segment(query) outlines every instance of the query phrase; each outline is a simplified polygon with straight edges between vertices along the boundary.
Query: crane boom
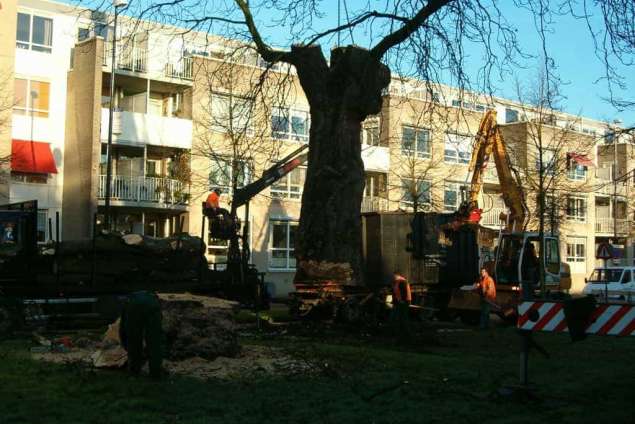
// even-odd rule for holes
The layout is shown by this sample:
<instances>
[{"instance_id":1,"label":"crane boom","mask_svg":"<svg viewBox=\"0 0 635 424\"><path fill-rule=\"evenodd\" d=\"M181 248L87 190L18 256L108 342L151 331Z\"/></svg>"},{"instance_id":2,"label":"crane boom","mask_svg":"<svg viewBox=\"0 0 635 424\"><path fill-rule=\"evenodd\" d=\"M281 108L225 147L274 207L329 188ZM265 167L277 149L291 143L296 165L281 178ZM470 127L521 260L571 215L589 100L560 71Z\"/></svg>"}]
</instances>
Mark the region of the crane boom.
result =
<instances>
[{"instance_id":1,"label":"crane boom","mask_svg":"<svg viewBox=\"0 0 635 424\"><path fill-rule=\"evenodd\" d=\"M504 202L510 212L507 222L507 231L519 231L524 228L527 214L527 209L522 188L515 177L501 132L497 123L496 110L488 110L480 123L471 159L469 165L469 170L472 174L470 191L467 201L467 207L463 208L468 213L478 208L478 196L483 184L483 175L486 169L491 155L493 155Z\"/></svg>"},{"instance_id":2,"label":"crane boom","mask_svg":"<svg viewBox=\"0 0 635 424\"><path fill-rule=\"evenodd\" d=\"M234 210L244 205L260 192L274 183L302 164L307 160L307 154L303 152L309 147L308 143L298 148L263 172L262 176L253 182L235 190L232 201L232 207Z\"/></svg>"}]
</instances>

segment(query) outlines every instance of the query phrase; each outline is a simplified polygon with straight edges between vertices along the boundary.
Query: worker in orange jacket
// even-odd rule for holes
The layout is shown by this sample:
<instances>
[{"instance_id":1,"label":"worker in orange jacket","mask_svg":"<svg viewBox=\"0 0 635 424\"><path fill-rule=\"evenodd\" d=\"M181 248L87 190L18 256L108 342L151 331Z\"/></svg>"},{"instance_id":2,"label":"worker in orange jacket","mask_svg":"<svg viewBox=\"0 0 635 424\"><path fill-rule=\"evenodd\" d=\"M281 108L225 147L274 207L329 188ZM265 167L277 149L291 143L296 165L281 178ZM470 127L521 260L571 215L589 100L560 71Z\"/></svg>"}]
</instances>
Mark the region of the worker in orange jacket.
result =
<instances>
[{"instance_id":1,"label":"worker in orange jacket","mask_svg":"<svg viewBox=\"0 0 635 424\"><path fill-rule=\"evenodd\" d=\"M220 197L221 193L220 189L216 188L209 194L206 200L205 205L206 209L208 209L214 212L220 208Z\"/></svg>"},{"instance_id":2,"label":"worker in orange jacket","mask_svg":"<svg viewBox=\"0 0 635 424\"><path fill-rule=\"evenodd\" d=\"M491 306L495 305L496 297L496 290L495 283L486 268L481 268L481 279L474 285L481 297L480 329L487 329L489 326L489 317L491 310Z\"/></svg>"},{"instance_id":3,"label":"worker in orange jacket","mask_svg":"<svg viewBox=\"0 0 635 424\"><path fill-rule=\"evenodd\" d=\"M409 308L412 301L412 296L410 286L405 277L398 272L393 273L392 292L393 316L393 323L395 327L396 335L404 342L409 336L410 331L409 326Z\"/></svg>"}]
</instances>

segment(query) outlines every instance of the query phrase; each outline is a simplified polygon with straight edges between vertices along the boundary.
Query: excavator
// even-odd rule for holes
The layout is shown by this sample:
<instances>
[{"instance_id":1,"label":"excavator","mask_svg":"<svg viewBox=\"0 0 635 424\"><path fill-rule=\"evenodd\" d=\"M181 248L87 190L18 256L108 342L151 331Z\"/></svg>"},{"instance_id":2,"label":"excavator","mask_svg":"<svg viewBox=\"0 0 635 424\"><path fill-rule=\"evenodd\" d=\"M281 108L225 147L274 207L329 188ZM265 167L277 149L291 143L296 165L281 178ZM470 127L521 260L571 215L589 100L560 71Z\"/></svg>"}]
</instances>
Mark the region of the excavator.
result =
<instances>
[{"instance_id":1,"label":"excavator","mask_svg":"<svg viewBox=\"0 0 635 424\"><path fill-rule=\"evenodd\" d=\"M493 155L504 203L508 210L508 214L501 214L501 228L495 250L494 261L482 264L493 276L497 286L497 302L503 311L512 311L520 298L521 287L525 294L539 289L543 292L562 293L571 287L570 271L568 265L560 261L560 245L558 236L554 234L544 234L541 241L540 233L527 231L528 211L523 190L518 177L511 165L504 140L497 122L495 110L488 110L480 123L468 169L472 174L469 193L457 212L454 226L479 224L482 212L478 204L479 193L483 185L483 176ZM465 287L461 292L454 293L449 306L454 309L475 309L479 299ZM540 286L540 274L544 273L544 287Z\"/></svg>"}]
</instances>

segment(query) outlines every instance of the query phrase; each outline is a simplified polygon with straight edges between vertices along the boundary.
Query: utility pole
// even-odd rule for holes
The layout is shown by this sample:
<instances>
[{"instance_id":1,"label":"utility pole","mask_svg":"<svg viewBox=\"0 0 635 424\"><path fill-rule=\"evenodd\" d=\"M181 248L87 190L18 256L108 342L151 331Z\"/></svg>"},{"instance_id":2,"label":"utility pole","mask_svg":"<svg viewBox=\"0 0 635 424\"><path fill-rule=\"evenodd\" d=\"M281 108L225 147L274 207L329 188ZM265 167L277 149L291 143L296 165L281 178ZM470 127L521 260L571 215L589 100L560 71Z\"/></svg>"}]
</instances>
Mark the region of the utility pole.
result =
<instances>
[{"instance_id":1,"label":"utility pole","mask_svg":"<svg viewBox=\"0 0 635 424\"><path fill-rule=\"evenodd\" d=\"M104 218L104 222L106 229L110 230L111 226L110 207L112 184L112 146L113 124L114 108L116 57L117 20L119 9L127 6L127 0L112 0L114 11L114 23L113 27L111 65L110 88L109 115L108 130L108 135L106 153L107 170L106 175L106 184Z\"/></svg>"},{"instance_id":2,"label":"utility pole","mask_svg":"<svg viewBox=\"0 0 635 424\"><path fill-rule=\"evenodd\" d=\"M617 192L618 170L618 159L617 150L618 138L615 129L615 125L612 129L613 141L613 151L614 155L613 160L613 222L613 244L617 246L618 238L617 213ZM612 124L617 125L621 124L621 121L615 119Z\"/></svg>"}]
</instances>

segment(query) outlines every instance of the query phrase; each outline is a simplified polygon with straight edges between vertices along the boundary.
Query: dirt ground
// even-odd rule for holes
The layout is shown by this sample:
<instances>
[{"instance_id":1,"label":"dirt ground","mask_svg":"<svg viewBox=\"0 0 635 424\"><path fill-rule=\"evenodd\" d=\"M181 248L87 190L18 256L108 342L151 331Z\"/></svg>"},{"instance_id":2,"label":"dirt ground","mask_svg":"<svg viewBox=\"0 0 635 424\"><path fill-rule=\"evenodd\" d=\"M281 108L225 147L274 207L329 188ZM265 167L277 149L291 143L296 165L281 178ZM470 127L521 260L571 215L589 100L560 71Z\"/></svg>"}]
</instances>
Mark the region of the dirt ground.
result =
<instances>
[{"instance_id":1,"label":"dirt ground","mask_svg":"<svg viewBox=\"0 0 635 424\"><path fill-rule=\"evenodd\" d=\"M221 379L228 380L239 377L247 377L261 375L284 375L307 374L313 372L314 367L309 363L303 360L293 358L279 349L271 347L254 345L247 345L242 347L240 354L236 358L219 357L214 360L209 360L198 357L191 358L179 361L164 361L164 368L170 375L180 375L203 379ZM60 364L78 364L89 368L93 366L93 356L97 349L96 345L91 347L71 348L64 352L54 352L32 353L31 356L36 360ZM147 367L143 372L147 372Z\"/></svg>"}]
</instances>

